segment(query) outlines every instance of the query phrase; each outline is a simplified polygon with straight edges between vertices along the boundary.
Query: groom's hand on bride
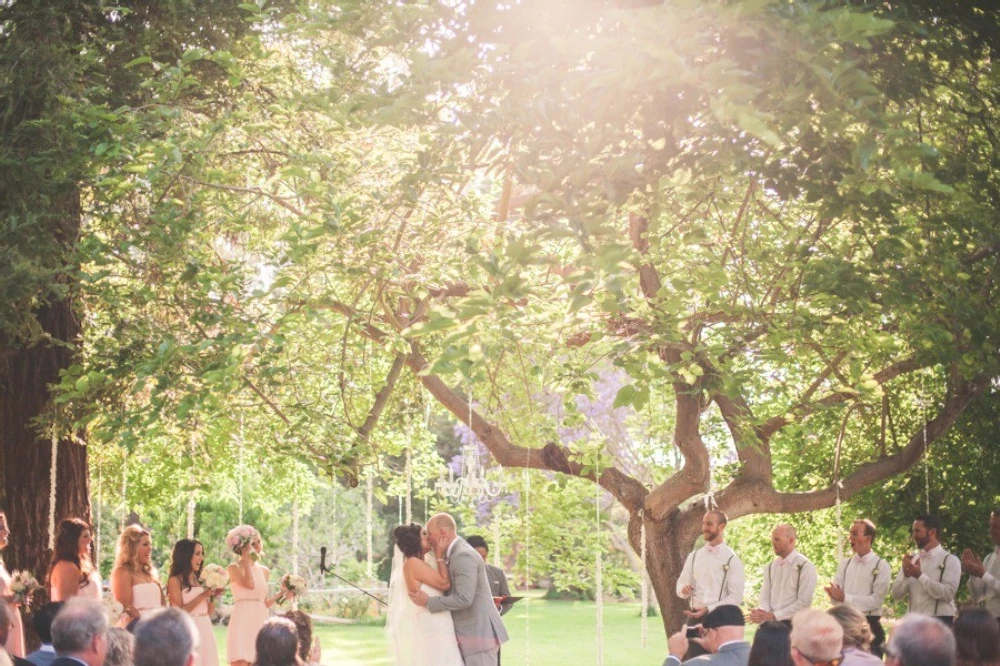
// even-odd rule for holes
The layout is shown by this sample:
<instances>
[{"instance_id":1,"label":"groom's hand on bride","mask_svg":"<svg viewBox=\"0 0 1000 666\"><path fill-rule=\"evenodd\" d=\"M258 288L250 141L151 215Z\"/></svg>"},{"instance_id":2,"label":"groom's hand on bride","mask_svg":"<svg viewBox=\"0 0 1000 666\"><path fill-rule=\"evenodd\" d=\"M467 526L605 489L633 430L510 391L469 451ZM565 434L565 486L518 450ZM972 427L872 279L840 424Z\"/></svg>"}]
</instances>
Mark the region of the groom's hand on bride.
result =
<instances>
[{"instance_id":1,"label":"groom's hand on bride","mask_svg":"<svg viewBox=\"0 0 1000 666\"><path fill-rule=\"evenodd\" d=\"M416 591L408 593L413 603L419 606L426 607L429 598L428 595L421 590Z\"/></svg>"}]
</instances>

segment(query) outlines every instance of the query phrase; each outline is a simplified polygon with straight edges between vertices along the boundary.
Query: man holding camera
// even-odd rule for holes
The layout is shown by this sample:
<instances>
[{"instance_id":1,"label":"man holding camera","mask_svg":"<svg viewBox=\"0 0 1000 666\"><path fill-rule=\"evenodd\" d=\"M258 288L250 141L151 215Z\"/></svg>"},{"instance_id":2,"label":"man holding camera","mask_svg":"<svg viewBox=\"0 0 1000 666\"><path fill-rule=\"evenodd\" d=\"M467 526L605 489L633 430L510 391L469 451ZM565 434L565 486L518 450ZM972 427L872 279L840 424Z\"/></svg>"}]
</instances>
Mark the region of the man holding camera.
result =
<instances>
[{"instance_id":1,"label":"man holding camera","mask_svg":"<svg viewBox=\"0 0 1000 666\"><path fill-rule=\"evenodd\" d=\"M687 653L690 641L696 642L706 649L709 654L700 656L682 663L703 666L746 666L749 660L750 644L744 639L745 625L743 614L739 607L732 605L721 605L706 614L700 626L686 627L669 638L668 645L669 654L662 666L680 666L683 655Z\"/></svg>"}]
</instances>

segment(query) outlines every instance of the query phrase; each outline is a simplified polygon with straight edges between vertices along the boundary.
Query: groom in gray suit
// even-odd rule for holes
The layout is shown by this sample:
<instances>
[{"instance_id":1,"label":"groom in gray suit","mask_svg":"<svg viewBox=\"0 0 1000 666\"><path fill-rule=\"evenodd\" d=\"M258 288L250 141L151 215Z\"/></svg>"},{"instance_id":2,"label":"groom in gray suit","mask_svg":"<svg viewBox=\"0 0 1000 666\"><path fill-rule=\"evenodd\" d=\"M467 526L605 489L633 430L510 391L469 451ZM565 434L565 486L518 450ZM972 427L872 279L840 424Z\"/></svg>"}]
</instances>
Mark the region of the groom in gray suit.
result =
<instances>
[{"instance_id":1,"label":"groom in gray suit","mask_svg":"<svg viewBox=\"0 0 1000 666\"><path fill-rule=\"evenodd\" d=\"M458 537L456 523L449 514L441 513L430 518L425 525L430 543L439 562L447 566L451 581L451 586L444 596L430 598L421 590L409 594L412 600L418 606L426 606L430 612L451 611L460 652L466 666L497 666L500 645L508 640L508 635L493 601L483 559L466 541Z\"/></svg>"}]
</instances>

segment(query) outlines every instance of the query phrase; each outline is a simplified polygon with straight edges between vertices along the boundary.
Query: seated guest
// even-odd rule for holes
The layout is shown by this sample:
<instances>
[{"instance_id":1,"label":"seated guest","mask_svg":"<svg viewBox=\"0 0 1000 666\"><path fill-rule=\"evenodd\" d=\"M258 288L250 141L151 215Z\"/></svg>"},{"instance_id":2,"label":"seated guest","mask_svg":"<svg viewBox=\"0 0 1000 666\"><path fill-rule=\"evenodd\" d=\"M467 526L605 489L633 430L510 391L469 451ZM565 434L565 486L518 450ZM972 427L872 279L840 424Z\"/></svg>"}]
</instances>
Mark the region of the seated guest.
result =
<instances>
[{"instance_id":1,"label":"seated guest","mask_svg":"<svg viewBox=\"0 0 1000 666\"><path fill-rule=\"evenodd\" d=\"M772 620L761 624L756 632L749 656L748 666L795 666L791 656L790 639L790 630L787 625L780 621Z\"/></svg>"},{"instance_id":2,"label":"seated guest","mask_svg":"<svg viewBox=\"0 0 1000 666\"><path fill-rule=\"evenodd\" d=\"M63 601L43 605L34 614L32 621L32 627L42 643L39 649L27 655L26 659L36 666L49 666L56 658L56 653L52 643L51 628L53 620L63 605Z\"/></svg>"},{"instance_id":3,"label":"seated guest","mask_svg":"<svg viewBox=\"0 0 1000 666\"><path fill-rule=\"evenodd\" d=\"M111 627L108 632L108 646L103 666L133 666L134 637L128 630L118 627Z\"/></svg>"},{"instance_id":4,"label":"seated guest","mask_svg":"<svg viewBox=\"0 0 1000 666\"><path fill-rule=\"evenodd\" d=\"M982 608L968 608L960 611L953 626L957 652L956 666L996 666L1000 661L1000 628L991 612Z\"/></svg>"},{"instance_id":5,"label":"seated guest","mask_svg":"<svg viewBox=\"0 0 1000 666\"><path fill-rule=\"evenodd\" d=\"M94 599L81 596L69 598L53 620L51 628L53 645L59 657L52 662L52 666L80 666L81 662L87 666L102 666L107 649L107 634L108 626L106 612L102 603Z\"/></svg>"},{"instance_id":6,"label":"seated guest","mask_svg":"<svg viewBox=\"0 0 1000 666\"><path fill-rule=\"evenodd\" d=\"M951 629L937 618L912 613L904 616L894 629L885 649L887 666L952 666L956 652L955 639Z\"/></svg>"},{"instance_id":7,"label":"seated guest","mask_svg":"<svg viewBox=\"0 0 1000 666\"><path fill-rule=\"evenodd\" d=\"M149 612L138 621L135 627L135 640L133 656L134 663L141 666L195 666L197 661L199 634L193 620L189 614L176 608L161 608Z\"/></svg>"},{"instance_id":8,"label":"seated guest","mask_svg":"<svg viewBox=\"0 0 1000 666\"><path fill-rule=\"evenodd\" d=\"M295 624L290 620L283 617L275 617L266 621L257 636L255 645L257 656L255 666L302 666L303 663L298 656L299 646L299 639Z\"/></svg>"},{"instance_id":9,"label":"seated guest","mask_svg":"<svg viewBox=\"0 0 1000 666\"><path fill-rule=\"evenodd\" d=\"M839 623L831 616L821 611L813 609L804 609L797 612L793 618L790 638L792 659L796 666L835 666L840 663L843 638L843 631Z\"/></svg>"},{"instance_id":10,"label":"seated guest","mask_svg":"<svg viewBox=\"0 0 1000 666\"><path fill-rule=\"evenodd\" d=\"M285 613L284 617L292 621L295 625L299 641L298 654L302 662L309 666L317 666L320 661L320 647L318 638L313 639L313 624L309 615L301 611L295 610Z\"/></svg>"},{"instance_id":11,"label":"seated guest","mask_svg":"<svg viewBox=\"0 0 1000 666\"><path fill-rule=\"evenodd\" d=\"M19 612L15 607L11 607L4 598L0 598L0 666L31 666L29 661L8 653L5 646L11 632L15 627L13 620L13 614Z\"/></svg>"},{"instance_id":12,"label":"seated guest","mask_svg":"<svg viewBox=\"0 0 1000 666\"><path fill-rule=\"evenodd\" d=\"M879 666L883 661L869 652L873 639L873 633L868 619L854 606L847 604L839 604L827 610L827 613L839 623L843 630L843 660L840 666Z\"/></svg>"},{"instance_id":13,"label":"seated guest","mask_svg":"<svg viewBox=\"0 0 1000 666\"><path fill-rule=\"evenodd\" d=\"M684 662L685 665L700 666L747 666L751 646L744 640L745 623L742 611L735 605L723 605L717 607L705 615L701 625L701 637L693 640L699 643L709 654L699 656ZM664 666L676 666L681 663L682 656L688 652L689 640L685 635L689 626L668 638L669 657L663 662Z\"/></svg>"}]
</instances>

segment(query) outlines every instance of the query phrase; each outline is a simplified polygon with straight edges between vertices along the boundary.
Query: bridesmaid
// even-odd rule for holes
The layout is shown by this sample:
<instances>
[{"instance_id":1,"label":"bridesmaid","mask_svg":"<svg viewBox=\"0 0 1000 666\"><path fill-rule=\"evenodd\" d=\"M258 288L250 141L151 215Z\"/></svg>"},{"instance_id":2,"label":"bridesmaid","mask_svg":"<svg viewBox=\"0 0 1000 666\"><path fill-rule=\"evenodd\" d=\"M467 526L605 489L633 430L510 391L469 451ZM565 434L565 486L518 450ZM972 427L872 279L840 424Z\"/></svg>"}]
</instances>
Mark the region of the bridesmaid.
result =
<instances>
[{"instance_id":1,"label":"bridesmaid","mask_svg":"<svg viewBox=\"0 0 1000 666\"><path fill-rule=\"evenodd\" d=\"M239 559L228 567L234 604L227 633L227 657L232 666L249 666L256 661L255 638L268 616L268 610L275 602L286 598L283 591L268 599L269 570L256 562L262 551L262 544L259 532L251 526L241 525L230 531L226 538L227 545Z\"/></svg>"},{"instance_id":2,"label":"bridesmaid","mask_svg":"<svg viewBox=\"0 0 1000 666\"><path fill-rule=\"evenodd\" d=\"M69 518L61 521L57 531L55 546L48 574L49 593L51 602L64 601L74 596L82 596L98 600L102 600L102 582L91 557L92 530L89 524L78 518Z\"/></svg>"},{"instance_id":3,"label":"bridesmaid","mask_svg":"<svg viewBox=\"0 0 1000 666\"><path fill-rule=\"evenodd\" d=\"M124 610L118 624L126 627L150 611L163 606L163 591L156 579L151 562L152 545L150 532L138 525L128 525L119 537L115 566L111 575L112 596L122 605Z\"/></svg>"},{"instance_id":4,"label":"bridesmaid","mask_svg":"<svg viewBox=\"0 0 1000 666\"><path fill-rule=\"evenodd\" d=\"M6 642L3 646L10 655L21 658L25 657L23 629L20 610L18 606L10 604L10 613L12 622ZM8 588L10 583L11 577L0 558L0 598L4 598L10 603ZM0 552L7 547L10 534L6 514L0 510Z\"/></svg>"},{"instance_id":5,"label":"bridesmaid","mask_svg":"<svg viewBox=\"0 0 1000 666\"><path fill-rule=\"evenodd\" d=\"M198 540L182 539L177 542L173 548L167 590L168 598L171 606L180 608L192 615L200 635L200 645L196 662L197 666L218 666L218 651L210 617L214 610L214 596L221 593L221 589L215 592L203 588L198 580L204 561L203 545Z\"/></svg>"}]
</instances>

